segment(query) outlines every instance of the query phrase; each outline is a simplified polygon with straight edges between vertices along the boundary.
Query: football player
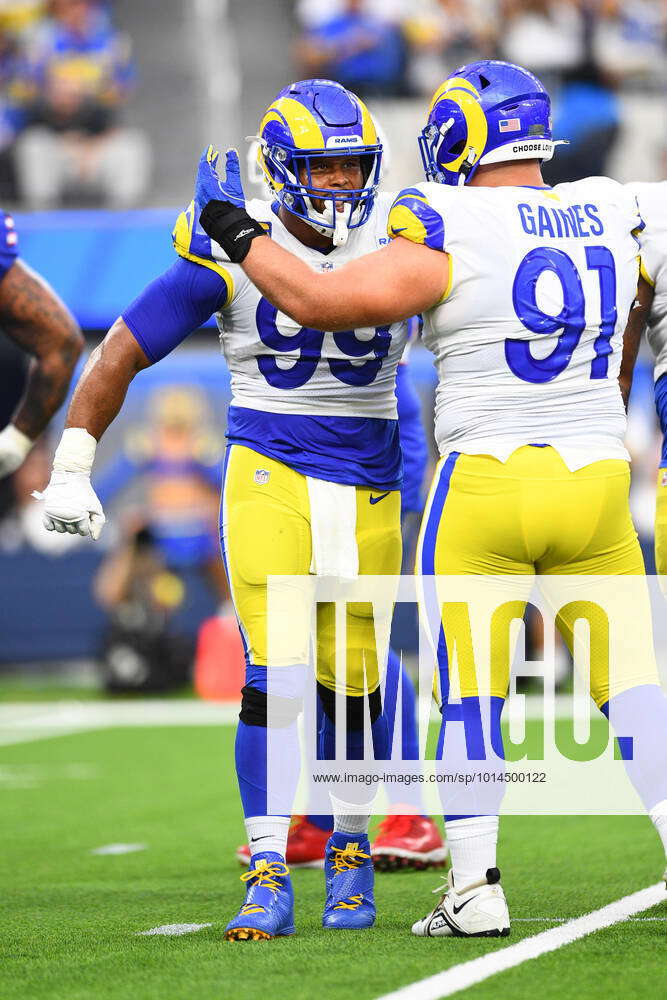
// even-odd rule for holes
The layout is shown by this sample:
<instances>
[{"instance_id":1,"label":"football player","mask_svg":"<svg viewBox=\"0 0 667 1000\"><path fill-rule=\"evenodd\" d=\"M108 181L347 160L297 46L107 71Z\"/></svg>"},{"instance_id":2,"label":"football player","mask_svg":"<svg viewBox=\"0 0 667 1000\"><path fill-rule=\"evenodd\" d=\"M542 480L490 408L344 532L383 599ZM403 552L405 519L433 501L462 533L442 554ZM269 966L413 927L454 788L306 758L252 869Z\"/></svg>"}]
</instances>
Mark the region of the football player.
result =
<instances>
[{"instance_id":1,"label":"football player","mask_svg":"<svg viewBox=\"0 0 667 1000\"><path fill-rule=\"evenodd\" d=\"M420 312L426 315L425 343L435 354L439 380L436 402L436 436L441 454L423 519L416 561L420 575L489 575L643 575L644 565L628 505L629 457L624 447L625 413L618 382L623 332L638 288L637 232L642 228L634 197L621 185L604 177L549 188L542 179L541 162L554 154L549 95L531 72L501 61L482 61L459 68L435 93L419 143L428 180L400 192L389 215L390 245L331 274L310 275L303 263L263 235L244 211L234 151L227 152L228 176L222 183L204 161L199 180L211 199L199 217L206 231L236 259L265 295L298 323L337 330L360 324L390 323ZM591 656L591 692L598 707L633 734L635 752L625 765L667 849L667 703L660 687L650 639L650 617L643 602L644 621L624 631L635 644L631 679L611 677L604 650ZM487 795L483 816L454 809L445 820L453 872L438 907L412 927L415 935L496 936L509 934L509 914L496 863L500 792L495 805ZM443 717L439 746L444 760L468 759L459 727L446 724L469 716L489 720L483 747L501 745L500 715L508 684L508 660L480 690L473 672L457 659L461 704L449 706L452 620L448 617L437 649ZM579 607L575 600L562 608L557 624L571 647Z\"/></svg>"},{"instance_id":2,"label":"football player","mask_svg":"<svg viewBox=\"0 0 667 1000\"><path fill-rule=\"evenodd\" d=\"M223 555L246 652L247 670L236 743L236 764L251 853L244 903L225 931L229 940L265 939L294 933L293 893L284 855L290 816L272 814L267 805L267 671L280 678L285 772L298 757L296 724L303 671L267 663L267 577L271 575L396 575L401 565L400 503L401 457L395 395L395 372L406 343L406 325L403 321L330 334L295 323L276 312L229 254L211 241L199 225L199 206L194 200L176 221L172 240L179 259L125 310L90 359L73 398L44 505L46 528L99 537L105 516L89 481L97 442L118 412L133 375L161 359L215 312L232 383L221 508ZM248 204L250 225L299 255L310 276L334 269L387 243L387 220L393 197L377 193L383 149L365 104L338 84L315 79L286 87L269 107L259 129L260 163L273 193L271 199ZM367 831L369 819L340 805L326 852L326 898L323 923L327 928L365 928L374 922L373 874ZM389 729L381 704L372 606L350 604L347 619L347 741L351 760L363 745L363 720L367 701L377 757L387 754ZM320 757L329 759L334 745L335 668L333 607L318 610L318 692L323 711L319 740ZM214 171L216 158L211 148L204 160Z\"/></svg>"},{"instance_id":3,"label":"football player","mask_svg":"<svg viewBox=\"0 0 667 1000\"><path fill-rule=\"evenodd\" d=\"M622 386L627 403L631 386L632 373L642 333L646 329L649 344L655 356L654 380L655 404L663 436L662 453L658 471L654 538L656 570L662 579L661 587L665 588L667 581L667 203L667 181L653 183L634 183L627 186L636 197L640 213L645 225L641 235L641 276L637 308L626 332L622 373Z\"/></svg>"},{"instance_id":4,"label":"football player","mask_svg":"<svg viewBox=\"0 0 667 1000\"><path fill-rule=\"evenodd\" d=\"M55 293L42 278L29 268L18 256L18 241L14 221L10 215L3 213L0 227L0 327L9 338L31 356L31 362L25 392L10 422L0 432L0 478L9 475L21 465L35 442L65 398L75 365L83 348L83 339L75 320Z\"/></svg>"},{"instance_id":5,"label":"football player","mask_svg":"<svg viewBox=\"0 0 667 1000\"><path fill-rule=\"evenodd\" d=\"M447 849L436 823L426 813L420 786L417 782L408 786L389 783L384 787L392 810L382 822L371 845L371 855L377 869L388 871L443 866L446 860ZM409 358L413 337L420 335L421 317L416 317L408 323L410 339L397 370L396 385L397 409L403 461L403 480L401 488L401 516L403 540L403 567L411 566L414 559L414 541L419 518L423 509L423 484L428 458L428 448L421 415L421 404L410 373ZM405 760L418 760L418 742L415 689L409 674L394 651L389 651L384 690L385 713L391 727L396 712L399 686L401 690L402 725L402 753ZM333 830L333 816L310 814L293 817L287 842L286 861L290 868L321 868L324 864L327 843ZM236 857L244 866L250 862L250 846L245 844L237 848ZM386 140L383 136L383 150L386 155Z\"/></svg>"}]
</instances>

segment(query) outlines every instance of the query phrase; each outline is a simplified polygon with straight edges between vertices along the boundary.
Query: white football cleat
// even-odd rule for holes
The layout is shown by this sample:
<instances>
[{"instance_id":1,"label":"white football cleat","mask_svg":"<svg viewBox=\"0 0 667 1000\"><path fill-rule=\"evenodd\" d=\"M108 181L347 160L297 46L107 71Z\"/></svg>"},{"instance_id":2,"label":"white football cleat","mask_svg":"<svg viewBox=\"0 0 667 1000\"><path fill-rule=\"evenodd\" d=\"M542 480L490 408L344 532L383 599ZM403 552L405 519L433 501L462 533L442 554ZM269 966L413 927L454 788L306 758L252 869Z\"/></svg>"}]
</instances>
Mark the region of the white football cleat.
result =
<instances>
[{"instance_id":1,"label":"white football cleat","mask_svg":"<svg viewBox=\"0 0 667 1000\"><path fill-rule=\"evenodd\" d=\"M489 868L484 878L458 890L454 888L453 876L450 869L447 883L432 891L442 893L440 901L433 911L412 926L412 933L417 936L504 937L510 935L510 921L508 908L503 890L499 883L501 874L497 868Z\"/></svg>"}]
</instances>

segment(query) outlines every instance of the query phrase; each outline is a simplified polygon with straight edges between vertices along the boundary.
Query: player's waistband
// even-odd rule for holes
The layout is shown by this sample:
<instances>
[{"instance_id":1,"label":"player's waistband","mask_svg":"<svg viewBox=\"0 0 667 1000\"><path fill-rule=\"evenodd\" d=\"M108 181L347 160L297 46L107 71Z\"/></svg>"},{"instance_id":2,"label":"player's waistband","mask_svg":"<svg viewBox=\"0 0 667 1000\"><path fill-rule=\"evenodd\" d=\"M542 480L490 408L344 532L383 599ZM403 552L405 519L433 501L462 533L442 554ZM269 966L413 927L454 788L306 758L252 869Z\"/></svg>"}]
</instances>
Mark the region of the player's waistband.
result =
<instances>
[{"instance_id":1,"label":"player's waistband","mask_svg":"<svg viewBox=\"0 0 667 1000\"><path fill-rule=\"evenodd\" d=\"M455 456L457 473L483 476L487 478L550 480L569 478L575 475L579 478L627 476L629 472L629 462L620 454L603 454L593 451L588 455L582 451L576 453L576 462L571 453L566 457L555 443L532 442L528 444L520 444L503 457L497 454L456 449L442 454L438 468Z\"/></svg>"},{"instance_id":2,"label":"player's waistband","mask_svg":"<svg viewBox=\"0 0 667 1000\"><path fill-rule=\"evenodd\" d=\"M402 462L398 421L387 419L270 413L232 405L228 412L227 437L230 443L243 445L285 464L299 473L346 485L359 485L385 490L398 490L402 482Z\"/></svg>"}]
</instances>

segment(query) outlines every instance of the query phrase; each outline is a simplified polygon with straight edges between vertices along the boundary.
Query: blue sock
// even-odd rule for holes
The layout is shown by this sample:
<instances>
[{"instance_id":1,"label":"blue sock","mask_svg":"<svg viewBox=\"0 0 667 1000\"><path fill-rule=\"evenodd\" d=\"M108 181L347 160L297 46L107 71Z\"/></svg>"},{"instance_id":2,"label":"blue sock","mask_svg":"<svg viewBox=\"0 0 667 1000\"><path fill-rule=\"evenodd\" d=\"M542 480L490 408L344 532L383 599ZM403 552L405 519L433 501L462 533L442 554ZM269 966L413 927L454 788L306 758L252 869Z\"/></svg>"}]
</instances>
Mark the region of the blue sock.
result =
<instances>
[{"instance_id":1,"label":"blue sock","mask_svg":"<svg viewBox=\"0 0 667 1000\"><path fill-rule=\"evenodd\" d=\"M418 760L418 741L416 711L416 695L414 685L409 674L401 665L401 661L398 655L394 650L390 649L388 658L386 680L384 694L384 712L386 716L388 725L388 735L390 747L393 741L397 707L398 687L400 680L401 688L401 729L402 747L401 752L403 760Z\"/></svg>"},{"instance_id":2,"label":"blue sock","mask_svg":"<svg viewBox=\"0 0 667 1000\"><path fill-rule=\"evenodd\" d=\"M235 738L235 763L244 816L249 817L279 815L290 815L300 772L300 748L296 718L298 714L302 692L302 672L296 667L286 671L279 670L272 674L272 687L271 696L279 699L285 710L284 725L276 723L271 729L270 738L266 719L263 724L255 724L263 719L261 697L268 692L267 666L248 664L246 671L246 687L243 694L242 709ZM269 799L267 764L269 751L273 760L280 760L279 774L272 773L273 784L277 785ZM244 712L248 712L249 720L243 721Z\"/></svg>"},{"instance_id":3,"label":"blue sock","mask_svg":"<svg viewBox=\"0 0 667 1000\"><path fill-rule=\"evenodd\" d=\"M667 799L667 699L659 685L641 685L621 692L600 708L613 726L627 774L648 812L656 805Z\"/></svg>"},{"instance_id":4,"label":"blue sock","mask_svg":"<svg viewBox=\"0 0 667 1000\"><path fill-rule=\"evenodd\" d=\"M417 761L419 757L416 697L414 685L408 672L401 664L398 654L391 649L388 658L384 704L389 730L389 747L393 745L394 732L397 709L397 700L399 680L401 685L401 756L404 761ZM425 816L425 809L421 789L418 781L402 783L386 781L385 788L388 799L392 805L405 805L410 807L410 811Z\"/></svg>"},{"instance_id":5,"label":"blue sock","mask_svg":"<svg viewBox=\"0 0 667 1000\"><path fill-rule=\"evenodd\" d=\"M499 697L481 697L471 696L462 698L460 703L445 702L442 711L442 721L436 754L439 774L472 777L468 785L460 777L441 783L440 794L444 814L447 820L465 819L477 816L494 816L499 814L504 791L504 752L500 722L505 700ZM474 780L475 772L484 770L497 775L497 780L484 783Z\"/></svg>"},{"instance_id":6,"label":"blue sock","mask_svg":"<svg viewBox=\"0 0 667 1000\"><path fill-rule=\"evenodd\" d=\"M378 718L372 724L371 729L375 760L387 760L390 753L389 728L386 716L383 711ZM322 760L335 760L335 727L330 718L323 711L319 735L318 757ZM362 760L364 748L364 730L346 730L346 755L348 760Z\"/></svg>"}]
</instances>

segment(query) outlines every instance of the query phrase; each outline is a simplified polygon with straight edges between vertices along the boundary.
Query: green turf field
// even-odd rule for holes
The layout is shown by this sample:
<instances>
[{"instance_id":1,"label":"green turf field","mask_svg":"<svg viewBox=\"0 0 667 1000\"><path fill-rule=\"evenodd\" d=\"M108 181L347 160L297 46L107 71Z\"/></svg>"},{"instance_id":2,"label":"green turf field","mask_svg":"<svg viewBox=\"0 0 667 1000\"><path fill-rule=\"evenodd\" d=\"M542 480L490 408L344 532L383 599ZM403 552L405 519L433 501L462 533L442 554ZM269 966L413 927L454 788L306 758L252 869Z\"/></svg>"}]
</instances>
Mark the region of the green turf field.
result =
<instances>
[{"instance_id":1,"label":"green turf field","mask_svg":"<svg viewBox=\"0 0 667 1000\"><path fill-rule=\"evenodd\" d=\"M372 931L335 933L320 930L323 878L321 871L295 872L298 935L269 943L227 943L222 940L223 927L243 898L233 850L243 837L233 766L232 726L100 730L0 748L0 812L3 830L0 995L4 1000L111 998L115 1000L207 1000L212 997L284 1000L367 1000L555 925L549 918L575 917L658 881L662 868L661 850L649 821L639 818L508 818L503 821L499 861L514 923L510 939L500 941L414 939L409 932L411 922L432 907L438 876L432 872L377 875L378 922ZM465 990L465 997L501 1000L659 997L667 994L667 922L639 920L619 924ZM211 923L212 927L181 937L137 936L138 932L173 923ZM141 843L147 850L116 856L94 856L90 850L110 843ZM640 916L667 917L667 902Z\"/></svg>"}]
</instances>

